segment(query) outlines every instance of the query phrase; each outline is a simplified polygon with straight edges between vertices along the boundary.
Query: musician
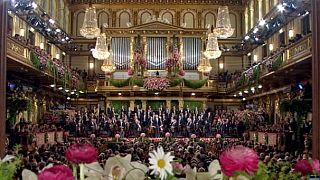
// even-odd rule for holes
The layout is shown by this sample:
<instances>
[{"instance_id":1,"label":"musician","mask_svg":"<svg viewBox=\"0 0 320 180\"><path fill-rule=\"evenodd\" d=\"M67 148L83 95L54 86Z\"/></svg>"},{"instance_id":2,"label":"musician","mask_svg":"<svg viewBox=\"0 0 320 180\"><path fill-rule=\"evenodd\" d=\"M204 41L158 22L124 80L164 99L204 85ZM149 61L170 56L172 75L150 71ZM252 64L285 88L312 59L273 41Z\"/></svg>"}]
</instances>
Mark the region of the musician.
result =
<instances>
[{"instance_id":1,"label":"musician","mask_svg":"<svg viewBox=\"0 0 320 180\"><path fill-rule=\"evenodd\" d=\"M152 117L152 127L154 130L154 137L158 138L159 136L160 138L160 134L162 130L162 124L161 120L158 115L155 115L153 119Z\"/></svg>"},{"instance_id":2,"label":"musician","mask_svg":"<svg viewBox=\"0 0 320 180\"><path fill-rule=\"evenodd\" d=\"M177 121L173 116L171 119L170 128L171 132L174 138L176 136L177 130L176 132L177 128L178 124L177 125Z\"/></svg>"}]
</instances>

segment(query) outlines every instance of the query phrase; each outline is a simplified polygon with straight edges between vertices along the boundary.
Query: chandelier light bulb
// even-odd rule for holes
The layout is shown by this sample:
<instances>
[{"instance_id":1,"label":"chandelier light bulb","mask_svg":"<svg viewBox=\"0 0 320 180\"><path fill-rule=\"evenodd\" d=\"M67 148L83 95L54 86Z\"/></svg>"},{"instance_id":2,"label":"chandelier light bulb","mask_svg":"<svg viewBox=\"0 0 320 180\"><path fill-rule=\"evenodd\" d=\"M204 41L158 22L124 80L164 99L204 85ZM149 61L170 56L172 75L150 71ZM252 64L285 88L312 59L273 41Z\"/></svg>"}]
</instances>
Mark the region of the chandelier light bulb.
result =
<instances>
[{"instance_id":1,"label":"chandelier light bulb","mask_svg":"<svg viewBox=\"0 0 320 180\"><path fill-rule=\"evenodd\" d=\"M227 39L225 38L231 37L234 32L235 29L231 27L230 19L229 14L228 6L220 6L218 9L218 15L216 24L216 28L213 31L213 32L217 38L218 37L222 39Z\"/></svg>"},{"instance_id":2,"label":"chandelier light bulb","mask_svg":"<svg viewBox=\"0 0 320 180\"><path fill-rule=\"evenodd\" d=\"M116 66L114 65L113 60L112 51L110 51L110 56L106 59L104 61L102 67L101 65L101 70L106 73L111 73L115 71L116 70Z\"/></svg>"},{"instance_id":3,"label":"chandelier light bulb","mask_svg":"<svg viewBox=\"0 0 320 180\"><path fill-rule=\"evenodd\" d=\"M204 56L208 58L209 59L216 59L220 57L222 53L220 49L219 49L217 37L212 33L211 32L208 36L208 40L206 48L206 51L204 52Z\"/></svg>"},{"instance_id":4,"label":"chandelier light bulb","mask_svg":"<svg viewBox=\"0 0 320 180\"><path fill-rule=\"evenodd\" d=\"M99 60L103 60L108 59L109 55L110 57L110 52L108 51L108 47L106 41L106 36L103 32L101 35L97 37L95 49L92 49L92 53L93 57Z\"/></svg>"},{"instance_id":5,"label":"chandelier light bulb","mask_svg":"<svg viewBox=\"0 0 320 180\"><path fill-rule=\"evenodd\" d=\"M97 17L95 8L94 7L90 7L86 9L85 13L84 20L82 28L80 28L80 34L86 38L89 39L94 39L94 38L99 36L100 32L100 30L98 27Z\"/></svg>"}]
</instances>

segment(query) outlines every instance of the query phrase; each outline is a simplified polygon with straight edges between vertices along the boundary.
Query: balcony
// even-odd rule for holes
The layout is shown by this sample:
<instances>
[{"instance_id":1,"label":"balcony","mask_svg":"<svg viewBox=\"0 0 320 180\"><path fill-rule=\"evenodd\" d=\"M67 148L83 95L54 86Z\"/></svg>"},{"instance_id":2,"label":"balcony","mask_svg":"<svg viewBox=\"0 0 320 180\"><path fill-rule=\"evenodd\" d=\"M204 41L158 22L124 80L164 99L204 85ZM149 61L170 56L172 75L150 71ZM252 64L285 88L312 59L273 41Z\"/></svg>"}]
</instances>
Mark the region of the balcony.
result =
<instances>
[{"instance_id":1,"label":"balcony","mask_svg":"<svg viewBox=\"0 0 320 180\"><path fill-rule=\"evenodd\" d=\"M311 68L312 64L311 59L312 55L311 48L311 34L309 34L304 37L291 44L284 48L279 49L279 50L252 67L239 74L237 74L227 86L227 92L231 92L242 89L246 89L248 86L252 86L258 83L262 83L266 84L270 83L276 83L276 86L280 86L285 84L289 84L294 81L300 81L311 77ZM278 81L274 82L274 78Z\"/></svg>"},{"instance_id":2,"label":"balcony","mask_svg":"<svg viewBox=\"0 0 320 180\"><path fill-rule=\"evenodd\" d=\"M56 59L51 59L50 56L43 53L43 51L41 55L37 51L37 47L27 46L23 39L19 39L12 37L7 37L7 65L8 75L12 77L28 81L32 80L31 84L32 83L40 84L46 86L51 84L55 84L62 87L76 89L84 89L83 83L80 79L79 75L74 71L62 64L62 62Z\"/></svg>"}]
</instances>

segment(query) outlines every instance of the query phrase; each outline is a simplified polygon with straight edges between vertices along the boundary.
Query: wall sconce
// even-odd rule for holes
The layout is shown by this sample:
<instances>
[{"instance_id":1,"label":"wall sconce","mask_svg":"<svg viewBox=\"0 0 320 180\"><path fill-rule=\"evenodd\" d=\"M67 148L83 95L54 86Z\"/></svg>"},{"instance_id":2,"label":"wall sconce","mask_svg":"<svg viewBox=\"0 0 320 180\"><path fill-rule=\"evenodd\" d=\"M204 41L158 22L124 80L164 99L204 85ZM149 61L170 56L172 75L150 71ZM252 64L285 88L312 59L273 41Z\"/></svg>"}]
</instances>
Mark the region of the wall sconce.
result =
<instances>
[{"instance_id":1,"label":"wall sconce","mask_svg":"<svg viewBox=\"0 0 320 180\"><path fill-rule=\"evenodd\" d=\"M224 64L223 63L219 63L219 68L222 69L224 68Z\"/></svg>"},{"instance_id":2,"label":"wall sconce","mask_svg":"<svg viewBox=\"0 0 320 180\"><path fill-rule=\"evenodd\" d=\"M274 49L273 45L274 44L269 44L269 51L273 51L273 47Z\"/></svg>"},{"instance_id":3,"label":"wall sconce","mask_svg":"<svg viewBox=\"0 0 320 180\"><path fill-rule=\"evenodd\" d=\"M254 62L257 62L258 61L258 57L259 56L255 55L253 57Z\"/></svg>"},{"instance_id":4,"label":"wall sconce","mask_svg":"<svg viewBox=\"0 0 320 180\"><path fill-rule=\"evenodd\" d=\"M60 54L57 53L56 55L56 59L60 59Z\"/></svg>"},{"instance_id":5,"label":"wall sconce","mask_svg":"<svg viewBox=\"0 0 320 180\"><path fill-rule=\"evenodd\" d=\"M21 28L19 34L19 35L24 37L25 35L25 29L23 28Z\"/></svg>"},{"instance_id":6,"label":"wall sconce","mask_svg":"<svg viewBox=\"0 0 320 180\"><path fill-rule=\"evenodd\" d=\"M44 43L40 43L39 47L40 45L40 49L44 49Z\"/></svg>"},{"instance_id":7,"label":"wall sconce","mask_svg":"<svg viewBox=\"0 0 320 180\"><path fill-rule=\"evenodd\" d=\"M92 62L89 63L89 68L92 69L94 68L94 63Z\"/></svg>"},{"instance_id":8,"label":"wall sconce","mask_svg":"<svg viewBox=\"0 0 320 180\"><path fill-rule=\"evenodd\" d=\"M290 29L288 33L289 38L295 37L294 36L294 30L292 29Z\"/></svg>"},{"instance_id":9,"label":"wall sconce","mask_svg":"<svg viewBox=\"0 0 320 180\"><path fill-rule=\"evenodd\" d=\"M31 27L30 26L29 31L34 32L35 30L35 29Z\"/></svg>"}]
</instances>

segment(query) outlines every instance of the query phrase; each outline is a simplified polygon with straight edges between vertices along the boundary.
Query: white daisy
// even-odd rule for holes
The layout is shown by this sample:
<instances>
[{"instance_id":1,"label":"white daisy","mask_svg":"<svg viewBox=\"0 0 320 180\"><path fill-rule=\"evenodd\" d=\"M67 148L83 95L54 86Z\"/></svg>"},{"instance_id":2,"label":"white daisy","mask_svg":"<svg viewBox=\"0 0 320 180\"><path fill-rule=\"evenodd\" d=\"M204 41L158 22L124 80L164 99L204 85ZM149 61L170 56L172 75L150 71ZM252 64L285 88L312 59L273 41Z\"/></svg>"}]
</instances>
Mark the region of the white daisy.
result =
<instances>
[{"instance_id":1,"label":"white daisy","mask_svg":"<svg viewBox=\"0 0 320 180\"><path fill-rule=\"evenodd\" d=\"M150 159L149 157L149 162L151 166L148 168L152 170L151 174L154 174L159 175L161 180L166 179L168 174L168 173L172 175L174 174L172 173L173 169L171 163L173 160L174 156L171 156L170 152L169 152L165 154L163 149L162 147L158 147L156 152L155 150L151 153L149 153Z\"/></svg>"}]
</instances>

